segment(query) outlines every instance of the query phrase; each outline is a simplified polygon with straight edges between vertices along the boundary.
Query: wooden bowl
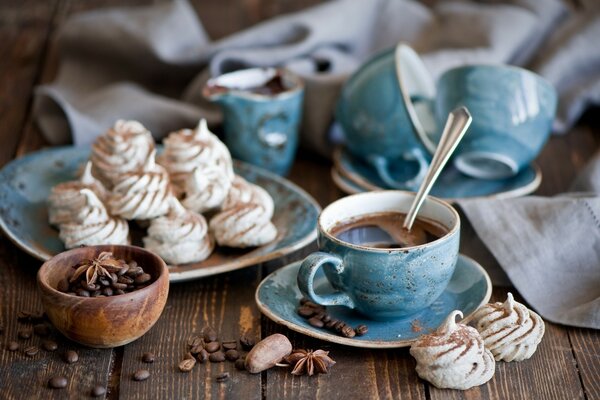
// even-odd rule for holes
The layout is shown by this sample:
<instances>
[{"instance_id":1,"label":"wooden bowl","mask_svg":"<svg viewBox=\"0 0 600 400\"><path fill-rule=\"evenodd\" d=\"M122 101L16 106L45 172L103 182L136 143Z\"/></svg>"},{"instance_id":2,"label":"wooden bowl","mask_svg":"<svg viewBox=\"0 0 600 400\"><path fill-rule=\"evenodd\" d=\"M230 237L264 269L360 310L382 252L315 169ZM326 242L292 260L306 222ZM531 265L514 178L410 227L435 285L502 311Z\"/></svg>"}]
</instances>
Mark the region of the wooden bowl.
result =
<instances>
[{"instance_id":1,"label":"wooden bowl","mask_svg":"<svg viewBox=\"0 0 600 400\"><path fill-rule=\"evenodd\" d=\"M133 246L101 245L74 249L61 253L44 263L38 272L37 277L38 288L41 294L44 309L53 325L68 338L85 345L97 348L110 348L130 343L143 335L156 323L162 312L168 296L169 286L169 273L166 265L160 257L142 248ZM56 289L59 281L64 278L72 267L85 259L96 258L102 251L110 251L118 258L128 261L135 260L155 280L151 284L141 289L117 296L88 298L65 294Z\"/></svg>"}]
</instances>

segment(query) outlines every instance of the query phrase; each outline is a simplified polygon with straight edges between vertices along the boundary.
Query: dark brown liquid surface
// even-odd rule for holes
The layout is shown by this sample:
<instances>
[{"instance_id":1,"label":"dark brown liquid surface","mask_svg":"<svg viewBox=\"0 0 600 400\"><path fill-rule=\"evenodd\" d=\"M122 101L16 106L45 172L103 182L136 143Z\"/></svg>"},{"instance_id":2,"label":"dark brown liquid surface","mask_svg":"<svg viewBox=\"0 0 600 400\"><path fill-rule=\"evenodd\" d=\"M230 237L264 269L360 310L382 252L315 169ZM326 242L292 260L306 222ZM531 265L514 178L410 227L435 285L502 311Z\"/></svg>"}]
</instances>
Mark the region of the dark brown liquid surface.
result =
<instances>
[{"instance_id":1,"label":"dark brown liquid surface","mask_svg":"<svg viewBox=\"0 0 600 400\"><path fill-rule=\"evenodd\" d=\"M242 89L234 87L226 87L218 85L213 85L206 88L205 95L209 95L216 94L222 92L227 92L231 90L242 90L245 92L260 94L270 96L276 95L285 91L288 90L285 86L281 76L276 75L264 84L260 86L255 86Z\"/></svg>"},{"instance_id":2,"label":"dark brown liquid surface","mask_svg":"<svg viewBox=\"0 0 600 400\"><path fill-rule=\"evenodd\" d=\"M440 224L424 218L417 218L414 223L410 231L404 230L403 225L406 214L397 212L383 212L377 213L367 214L344 221L335 225L330 231L332 235L341 240L348 243L370 247L379 248L402 248L420 245L434 241L447 234L448 230Z\"/></svg>"}]
</instances>

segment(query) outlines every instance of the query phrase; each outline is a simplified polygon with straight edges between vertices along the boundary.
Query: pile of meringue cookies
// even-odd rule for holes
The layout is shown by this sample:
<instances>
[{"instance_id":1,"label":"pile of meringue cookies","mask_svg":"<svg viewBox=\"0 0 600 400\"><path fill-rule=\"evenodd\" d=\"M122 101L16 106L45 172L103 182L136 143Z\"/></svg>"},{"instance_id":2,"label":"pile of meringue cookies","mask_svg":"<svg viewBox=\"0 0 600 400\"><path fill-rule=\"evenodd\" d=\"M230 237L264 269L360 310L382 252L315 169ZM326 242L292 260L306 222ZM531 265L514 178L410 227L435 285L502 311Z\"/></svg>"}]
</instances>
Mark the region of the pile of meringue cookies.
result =
<instances>
[{"instance_id":1,"label":"pile of meringue cookies","mask_svg":"<svg viewBox=\"0 0 600 400\"><path fill-rule=\"evenodd\" d=\"M208 128L205 120L201 120L196 129L184 129L170 133L164 141L164 152L157 158L154 141L150 132L140 122L118 120L113 127L95 141L90 158L79 180L59 184L52 189L48 202L50 223L59 229L59 236L67 249L84 245L111 244L130 244L129 221L135 221L141 226L147 226L147 234L143 239L144 247L158 254L169 264L183 264L199 262L209 257L215 247L215 241L220 246L238 248L261 246L274 240L278 231L271 221L274 209L273 199L264 189L234 174L231 156L227 148Z\"/></svg>"},{"instance_id":2,"label":"pile of meringue cookies","mask_svg":"<svg viewBox=\"0 0 600 400\"><path fill-rule=\"evenodd\" d=\"M544 336L545 326L540 316L514 300L512 294L508 293L507 300L503 303L488 303L477 310L472 317L473 327L456 322L456 317L463 314L459 311L453 311L436 331L430 334L421 336L410 348L410 353L417 361L416 371L421 378L440 388L465 390L485 383L491 379L495 371L495 361L522 361L531 357Z\"/></svg>"}]
</instances>

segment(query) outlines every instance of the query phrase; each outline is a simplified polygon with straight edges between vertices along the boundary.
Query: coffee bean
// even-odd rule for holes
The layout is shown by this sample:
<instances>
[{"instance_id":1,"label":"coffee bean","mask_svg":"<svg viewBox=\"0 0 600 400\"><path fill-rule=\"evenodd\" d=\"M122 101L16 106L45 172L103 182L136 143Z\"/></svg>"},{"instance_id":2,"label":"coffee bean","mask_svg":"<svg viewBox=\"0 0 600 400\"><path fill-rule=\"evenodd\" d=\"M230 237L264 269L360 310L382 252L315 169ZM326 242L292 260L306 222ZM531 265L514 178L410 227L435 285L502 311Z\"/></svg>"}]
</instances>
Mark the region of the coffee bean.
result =
<instances>
[{"instance_id":1,"label":"coffee bean","mask_svg":"<svg viewBox=\"0 0 600 400\"><path fill-rule=\"evenodd\" d=\"M222 344L223 349L227 350L236 349L237 347L237 342L235 341L223 341Z\"/></svg>"},{"instance_id":2,"label":"coffee bean","mask_svg":"<svg viewBox=\"0 0 600 400\"><path fill-rule=\"evenodd\" d=\"M306 297L302 297L299 302L301 304L299 305L304 305L305 303L309 301Z\"/></svg>"},{"instance_id":3,"label":"coffee bean","mask_svg":"<svg viewBox=\"0 0 600 400\"><path fill-rule=\"evenodd\" d=\"M357 336L361 336L365 335L368 331L368 327L366 325L362 324L360 325L359 325L355 328L355 332Z\"/></svg>"},{"instance_id":4,"label":"coffee bean","mask_svg":"<svg viewBox=\"0 0 600 400\"><path fill-rule=\"evenodd\" d=\"M115 282L113 282L112 285L113 288L117 290L123 290L127 289L127 284Z\"/></svg>"},{"instance_id":5,"label":"coffee bean","mask_svg":"<svg viewBox=\"0 0 600 400\"><path fill-rule=\"evenodd\" d=\"M336 331L341 333L342 329L348 325L344 322L342 321L337 321L337 322L333 327Z\"/></svg>"},{"instance_id":6,"label":"coffee bean","mask_svg":"<svg viewBox=\"0 0 600 400\"><path fill-rule=\"evenodd\" d=\"M102 294L106 296L112 296L114 294L113 289L110 288L110 287L106 287L102 289Z\"/></svg>"},{"instance_id":7,"label":"coffee bean","mask_svg":"<svg viewBox=\"0 0 600 400\"><path fill-rule=\"evenodd\" d=\"M27 339L31 338L31 330L27 330L23 329L25 330L19 330L17 334L20 339Z\"/></svg>"},{"instance_id":8,"label":"coffee bean","mask_svg":"<svg viewBox=\"0 0 600 400\"><path fill-rule=\"evenodd\" d=\"M227 372L224 372L216 377L216 381L219 382L224 382L228 380L230 376L231 375Z\"/></svg>"},{"instance_id":9,"label":"coffee bean","mask_svg":"<svg viewBox=\"0 0 600 400\"><path fill-rule=\"evenodd\" d=\"M122 276L128 272L130 267L127 264L121 268L117 273L118 276Z\"/></svg>"},{"instance_id":10,"label":"coffee bean","mask_svg":"<svg viewBox=\"0 0 600 400\"><path fill-rule=\"evenodd\" d=\"M76 289L76 295L82 297L90 297L90 292L89 292L86 290L82 289L78 289L77 291Z\"/></svg>"},{"instance_id":11,"label":"coffee bean","mask_svg":"<svg viewBox=\"0 0 600 400\"><path fill-rule=\"evenodd\" d=\"M322 316L321 321L324 323L328 323L332 319L330 315L326 313Z\"/></svg>"},{"instance_id":12,"label":"coffee bean","mask_svg":"<svg viewBox=\"0 0 600 400\"><path fill-rule=\"evenodd\" d=\"M100 397L106 394L106 389L104 386L100 385L97 385L93 387L91 391L91 396L94 397Z\"/></svg>"},{"instance_id":13,"label":"coffee bean","mask_svg":"<svg viewBox=\"0 0 600 400\"><path fill-rule=\"evenodd\" d=\"M206 343L218 341L217 340L218 338L218 336L216 332L213 328L209 327L208 327L204 329L203 336L204 340Z\"/></svg>"},{"instance_id":14,"label":"coffee bean","mask_svg":"<svg viewBox=\"0 0 600 400\"><path fill-rule=\"evenodd\" d=\"M328 329L335 329L335 327L339 322L339 320L333 318L325 324L325 327Z\"/></svg>"},{"instance_id":15,"label":"coffee bean","mask_svg":"<svg viewBox=\"0 0 600 400\"><path fill-rule=\"evenodd\" d=\"M57 285L57 290L64 293L69 291L69 282L67 278L64 278L60 280Z\"/></svg>"},{"instance_id":16,"label":"coffee bean","mask_svg":"<svg viewBox=\"0 0 600 400\"><path fill-rule=\"evenodd\" d=\"M344 325L341 329L340 333L344 336L348 338L351 338L355 336L355 332L353 328L348 325Z\"/></svg>"},{"instance_id":17,"label":"coffee bean","mask_svg":"<svg viewBox=\"0 0 600 400\"><path fill-rule=\"evenodd\" d=\"M138 381L144 381L150 377L150 373L148 370L144 369L140 369L135 372L133 376L133 380Z\"/></svg>"},{"instance_id":18,"label":"coffee bean","mask_svg":"<svg viewBox=\"0 0 600 400\"><path fill-rule=\"evenodd\" d=\"M116 289L113 291L113 295L120 295L125 294L125 291L124 291L120 289Z\"/></svg>"},{"instance_id":19,"label":"coffee bean","mask_svg":"<svg viewBox=\"0 0 600 400\"><path fill-rule=\"evenodd\" d=\"M192 357L193 358L186 358L180 362L178 367L181 372L190 372L194 367L196 363L196 359Z\"/></svg>"},{"instance_id":20,"label":"coffee bean","mask_svg":"<svg viewBox=\"0 0 600 400\"><path fill-rule=\"evenodd\" d=\"M94 291L90 293L90 297L95 298L100 297L104 297L104 296L100 290L96 290L98 291Z\"/></svg>"},{"instance_id":21,"label":"coffee bean","mask_svg":"<svg viewBox=\"0 0 600 400\"><path fill-rule=\"evenodd\" d=\"M324 325L324 324L322 320L317 318L318 317L310 317L312 318L308 319L308 323L313 326L318 328L322 328Z\"/></svg>"},{"instance_id":22,"label":"coffee bean","mask_svg":"<svg viewBox=\"0 0 600 400\"><path fill-rule=\"evenodd\" d=\"M198 345L191 348L190 349L190 353L196 355L194 354L198 354L203 348L203 346L202 345Z\"/></svg>"},{"instance_id":23,"label":"coffee bean","mask_svg":"<svg viewBox=\"0 0 600 400\"><path fill-rule=\"evenodd\" d=\"M239 341L241 345L244 350L250 350L255 344L255 339L251 336L249 334L245 334L240 337Z\"/></svg>"},{"instance_id":24,"label":"coffee bean","mask_svg":"<svg viewBox=\"0 0 600 400\"><path fill-rule=\"evenodd\" d=\"M197 336L193 336L189 338L187 343L189 347L195 347L203 344L203 341L201 337Z\"/></svg>"},{"instance_id":25,"label":"coffee bean","mask_svg":"<svg viewBox=\"0 0 600 400\"><path fill-rule=\"evenodd\" d=\"M302 306L297 309L297 313L301 316L305 318L308 318L315 314L315 310L313 308L305 306Z\"/></svg>"},{"instance_id":26,"label":"coffee bean","mask_svg":"<svg viewBox=\"0 0 600 400\"><path fill-rule=\"evenodd\" d=\"M213 353L219 350L221 346L220 347L220 343L215 341L216 342L212 342L206 343L204 347L207 352L209 353Z\"/></svg>"},{"instance_id":27,"label":"coffee bean","mask_svg":"<svg viewBox=\"0 0 600 400\"><path fill-rule=\"evenodd\" d=\"M234 361L238 359L239 358L239 354L237 350L233 349L232 349L225 351L225 356L227 360L232 361Z\"/></svg>"},{"instance_id":28,"label":"coffee bean","mask_svg":"<svg viewBox=\"0 0 600 400\"><path fill-rule=\"evenodd\" d=\"M142 356L142 362L147 363L153 363L155 360L155 356L153 353L149 352L145 352Z\"/></svg>"},{"instance_id":29,"label":"coffee bean","mask_svg":"<svg viewBox=\"0 0 600 400\"><path fill-rule=\"evenodd\" d=\"M57 343L51 340L46 340L42 342L42 347L47 351L52 352L56 350L57 350L58 346Z\"/></svg>"},{"instance_id":30,"label":"coffee bean","mask_svg":"<svg viewBox=\"0 0 600 400\"><path fill-rule=\"evenodd\" d=\"M71 364L76 363L79 359L78 353L75 351L71 350L67 350L64 355L64 360L66 363Z\"/></svg>"},{"instance_id":31,"label":"coffee bean","mask_svg":"<svg viewBox=\"0 0 600 400\"><path fill-rule=\"evenodd\" d=\"M110 279L112 283L114 283L118 281L118 275L115 273L110 273Z\"/></svg>"},{"instance_id":32,"label":"coffee bean","mask_svg":"<svg viewBox=\"0 0 600 400\"><path fill-rule=\"evenodd\" d=\"M98 285L91 283L93 284L89 284L86 282L82 282L81 285L82 288L88 291L92 292L98 290L100 287Z\"/></svg>"},{"instance_id":33,"label":"coffee bean","mask_svg":"<svg viewBox=\"0 0 600 400\"><path fill-rule=\"evenodd\" d=\"M7 345L7 350L12 352L17 351L20 347L19 343L15 341L10 341Z\"/></svg>"},{"instance_id":34,"label":"coffee bean","mask_svg":"<svg viewBox=\"0 0 600 400\"><path fill-rule=\"evenodd\" d=\"M33 312L25 310L22 310L17 313L17 318L19 322L27 323L31 323L42 322L44 318L44 313L38 312Z\"/></svg>"},{"instance_id":35,"label":"coffee bean","mask_svg":"<svg viewBox=\"0 0 600 400\"><path fill-rule=\"evenodd\" d=\"M196 356L197 359L199 363L205 363L209 358L209 353L204 349L202 349Z\"/></svg>"},{"instance_id":36,"label":"coffee bean","mask_svg":"<svg viewBox=\"0 0 600 400\"><path fill-rule=\"evenodd\" d=\"M45 324L36 324L33 329L35 334L39 336L44 337L49 335L50 331L49 327Z\"/></svg>"},{"instance_id":37,"label":"coffee bean","mask_svg":"<svg viewBox=\"0 0 600 400\"><path fill-rule=\"evenodd\" d=\"M321 320L327 315L325 311L317 311L313 316L312 318L317 318L315 319Z\"/></svg>"},{"instance_id":38,"label":"coffee bean","mask_svg":"<svg viewBox=\"0 0 600 400\"><path fill-rule=\"evenodd\" d=\"M126 276L119 276L117 282L125 284L130 285L134 283L134 279L130 277Z\"/></svg>"},{"instance_id":39,"label":"coffee bean","mask_svg":"<svg viewBox=\"0 0 600 400\"><path fill-rule=\"evenodd\" d=\"M235 362L235 368L239 370L245 370L245 359L241 358L238 358Z\"/></svg>"},{"instance_id":40,"label":"coffee bean","mask_svg":"<svg viewBox=\"0 0 600 400\"><path fill-rule=\"evenodd\" d=\"M321 305L315 303L311 301L306 301L304 304L305 307L309 307L314 309L317 310L325 310L325 307Z\"/></svg>"},{"instance_id":41,"label":"coffee bean","mask_svg":"<svg viewBox=\"0 0 600 400\"><path fill-rule=\"evenodd\" d=\"M146 273L143 273L135 278L134 282L136 283L134 284L142 284L150 281L152 276Z\"/></svg>"},{"instance_id":42,"label":"coffee bean","mask_svg":"<svg viewBox=\"0 0 600 400\"><path fill-rule=\"evenodd\" d=\"M137 266L131 266L131 263L129 269L126 274L126 275L134 278L144 273L144 271L141 267Z\"/></svg>"},{"instance_id":43,"label":"coffee bean","mask_svg":"<svg viewBox=\"0 0 600 400\"><path fill-rule=\"evenodd\" d=\"M104 277L102 277L98 279L99 284L104 287L110 286L112 282L112 281Z\"/></svg>"},{"instance_id":44,"label":"coffee bean","mask_svg":"<svg viewBox=\"0 0 600 400\"><path fill-rule=\"evenodd\" d=\"M61 389L66 387L68 383L67 379L65 377L61 376L53 376L55 377L51 377L48 381L48 387L55 389Z\"/></svg>"},{"instance_id":45,"label":"coffee bean","mask_svg":"<svg viewBox=\"0 0 600 400\"><path fill-rule=\"evenodd\" d=\"M132 261L128 263L128 267L131 268L136 268L138 267L138 263L134 260L132 260Z\"/></svg>"},{"instance_id":46,"label":"coffee bean","mask_svg":"<svg viewBox=\"0 0 600 400\"><path fill-rule=\"evenodd\" d=\"M32 357L38 354L39 350L40 349L36 346L32 345L27 347L23 350L24 354L30 357Z\"/></svg>"},{"instance_id":47,"label":"coffee bean","mask_svg":"<svg viewBox=\"0 0 600 400\"><path fill-rule=\"evenodd\" d=\"M218 352L211 353L209 356L209 360L212 362L216 363L225 361L226 358L224 353L221 351L216 351Z\"/></svg>"}]
</instances>

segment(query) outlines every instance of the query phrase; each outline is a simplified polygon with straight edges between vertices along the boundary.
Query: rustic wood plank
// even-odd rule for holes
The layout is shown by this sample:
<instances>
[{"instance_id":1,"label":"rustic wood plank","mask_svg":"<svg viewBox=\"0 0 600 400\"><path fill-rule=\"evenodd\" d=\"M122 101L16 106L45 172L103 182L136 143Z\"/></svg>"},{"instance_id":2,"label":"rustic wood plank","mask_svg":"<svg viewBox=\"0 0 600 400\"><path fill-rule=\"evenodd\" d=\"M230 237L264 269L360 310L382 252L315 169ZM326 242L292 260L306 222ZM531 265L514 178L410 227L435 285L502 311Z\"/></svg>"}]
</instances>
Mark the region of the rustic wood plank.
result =
<instances>
[{"instance_id":1,"label":"rustic wood plank","mask_svg":"<svg viewBox=\"0 0 600 400\"><path fill-rule=\"evenodd\" d=\"M187 341L190 336L201 333L204 327L211 326L217 331L220 340L238 340L242 332L253 332L256 336L260 335L260 314L254 303L254 292L260 280L260 274L257 266L192 282L171 285L168 303L160 320L150 332L134 343L125 346L121 376L120 397L128 399L145 399L168 398L178 399L211 398L230 398L261 399L261 376L236 371L232 362L197 364L190 373L183 373L178 370L178 365L187 351ZM142 382L132 381L131 376L139 368L148 369L152 374L148 381ZM157 361L152 364L143 364L139 359L146 350L156 353ZM216 382L216 376L224 372L230 372L230 379L223 383Z\"/></svg>"},{"instance_id":2,"label":"rustic wood plank","mask_svg":"<svg viewBox=\"0 0 600 400\"><path fill-rule=\"evenodd\" d=\"M568 332L571 342L572 348L577 364L577 368L580 374L585 395L588 400L596 399L600 399L600 332L589 329L569 328Z\"/></svg>"}]
</instances>

